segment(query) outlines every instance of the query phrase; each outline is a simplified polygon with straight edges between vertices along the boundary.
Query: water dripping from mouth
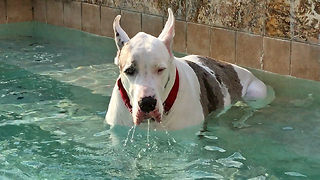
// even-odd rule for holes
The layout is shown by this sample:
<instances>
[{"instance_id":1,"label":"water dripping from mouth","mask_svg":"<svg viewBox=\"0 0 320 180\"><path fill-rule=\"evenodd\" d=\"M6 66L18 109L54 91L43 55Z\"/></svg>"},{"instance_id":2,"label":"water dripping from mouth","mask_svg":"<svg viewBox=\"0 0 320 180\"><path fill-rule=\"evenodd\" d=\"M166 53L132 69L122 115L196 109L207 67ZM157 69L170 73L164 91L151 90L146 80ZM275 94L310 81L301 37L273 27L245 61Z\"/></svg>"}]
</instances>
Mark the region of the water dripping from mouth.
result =
<instances>
[{"instance_id":1,"label":"water dripping from mouth","mask_svg":"<svg viewBox=\"0 0 320 180\"><path fill-rule=\"evenodd\" d=\"M161 127L162 126L165 131L165 132L169 137L169 133L164 126L160 120Z\"/></svg>"},{"instance_id":2,"label":"water dripping from mouth","mask_svg":"<svg viewBox=\"0 0 320 180\"><path fill-rule=\"evenodd\" d=\"M134 140L134 136L136 128L136 125L134 125L133 128L132 136L130 142L133 142Z\"/></svg>"},{"instance_id":3,"label":"water dripping from mouth","mask_svg":"<svg viewBox=\"0 0 320 180\"><path fill-rule=\"evenodd\" d=\"M168 145L170 146L173 144L169 141L172 140L173 143L176 143L176 140L173 138L169 139L171 138L168 138ZM162 123L161 121L160 123L161 125L165 131L166 135L169 136L170 134L169 133Z\"/></svg>"},{"instance_id":4,"label":"water dripping from mouth","mask_svg":"<svg viewBox=\"0 0 320 180\"><path fill-rule=\"evenodd\" d=\"M135 126L135 125L131 127L128 131L126 139L123 145L126 146L129 139L129 136L131 132Z\"/></svg>"},{"instance_id":5,"label":"water dripping from mouth","mask_svg":"<svg viewBox=\"0 0 320 180\"><path fill-rule=\"evenodd\" d=\"M149 148L150 144L150 119L148 119L148 125L147 138L147 145Z\"/></svg>"}]
</instances>

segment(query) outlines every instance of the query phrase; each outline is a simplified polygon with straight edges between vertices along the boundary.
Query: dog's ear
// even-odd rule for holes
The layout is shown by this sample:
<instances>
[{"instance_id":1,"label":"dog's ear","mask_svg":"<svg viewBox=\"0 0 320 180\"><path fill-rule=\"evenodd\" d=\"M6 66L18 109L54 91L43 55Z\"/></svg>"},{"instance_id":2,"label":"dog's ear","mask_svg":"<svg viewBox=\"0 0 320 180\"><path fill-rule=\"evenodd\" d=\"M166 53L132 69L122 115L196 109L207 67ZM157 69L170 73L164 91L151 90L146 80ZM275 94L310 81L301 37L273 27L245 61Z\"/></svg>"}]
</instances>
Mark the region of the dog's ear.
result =
<instances>
[{"instance_id":1,"label":"dog's ear","mask_svg":"<svg viewBox=\"0 0 320 180\"><path fill-rule=\"evenodd\" d=\"M172 54L171 46L173 39L173 38L175 34L175 28L174 30L175 23L175 19L172 11L170 7L168 10L169 16L164 28L158 38L159 39L165 44L171 56Z\"/></svg>"},{"instance_id":2,"label":"dog's ear","mask_svg":"<svg viewBox=\"0 0 320 180\"><path fill-rule=\"evenodd\" d=\"M118 50L121 50L125 43L129 41L130 39L126 33L121 27L120 25L120 21L121 15L119 15L114 19L113 26L114 32L116 45L117 45Z\"/></svg>"}]
</instances>

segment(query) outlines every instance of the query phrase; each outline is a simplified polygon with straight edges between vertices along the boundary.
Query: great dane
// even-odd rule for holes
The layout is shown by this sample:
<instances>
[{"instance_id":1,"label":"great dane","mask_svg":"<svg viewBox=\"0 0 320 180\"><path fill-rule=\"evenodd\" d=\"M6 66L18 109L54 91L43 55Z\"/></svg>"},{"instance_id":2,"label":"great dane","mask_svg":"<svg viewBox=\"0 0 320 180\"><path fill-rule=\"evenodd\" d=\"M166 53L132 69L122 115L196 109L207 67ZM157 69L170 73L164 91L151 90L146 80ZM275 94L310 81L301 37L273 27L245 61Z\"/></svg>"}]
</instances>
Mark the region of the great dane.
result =
<instances>
[{"instance_id":1,"label":"great dane","mask_svg":"<svg viewBox=\"0 0 320 180\"><path fill-rule=\"evenodd\" d=\"M210 113L218 116L226 111L236 102L240 100L245 102L250 106L254 108L260 108L271 102L265 102L267 95L267 89L266 85L247 70L236 65L197 55L189 55L182 58L174 57L171 47L175 31L174 29L175 21L172 10L168 8L169 16L164 28L158 38L143 32L139 32L131 40L126 33L120 26L120 14L115 19L113 25L116 43L118 50L115 60L115 64L119 66L120 74L113 90L112 95L106 116L106 123L112 126L117 125L131 126L136 125L143 125L148 120L153 129L158 130L176 130L195 125L204 123L203 130L206 130L206 124L205 119Z\"/></svg>"}]
</instances>

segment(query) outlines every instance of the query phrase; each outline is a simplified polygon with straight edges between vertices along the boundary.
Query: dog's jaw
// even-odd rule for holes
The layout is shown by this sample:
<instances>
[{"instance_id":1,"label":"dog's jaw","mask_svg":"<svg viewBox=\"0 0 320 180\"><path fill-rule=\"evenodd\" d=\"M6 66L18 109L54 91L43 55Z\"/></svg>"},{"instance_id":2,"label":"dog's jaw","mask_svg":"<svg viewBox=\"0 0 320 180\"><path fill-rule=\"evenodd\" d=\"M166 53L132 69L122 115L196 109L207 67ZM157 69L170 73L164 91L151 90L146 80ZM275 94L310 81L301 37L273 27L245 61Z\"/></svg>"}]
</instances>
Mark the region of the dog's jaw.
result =
<instances>
[{"instance_id":1,"label":"dog's jaw","mask_svg":"<svg viewBox=\"0 0 320 180\"><path fill-rule=\"evenodd\" d=\"M162 114L159 109L160 108L157 108L154 110L148 113L146 113L142 111L139 109L135 111L134 108L132 113L133 119L133 121L135 125L140 125L145 119L149 119L151 118L158 122L159 123L161 122L162 118Z\"/></svg>"}]
</instances>

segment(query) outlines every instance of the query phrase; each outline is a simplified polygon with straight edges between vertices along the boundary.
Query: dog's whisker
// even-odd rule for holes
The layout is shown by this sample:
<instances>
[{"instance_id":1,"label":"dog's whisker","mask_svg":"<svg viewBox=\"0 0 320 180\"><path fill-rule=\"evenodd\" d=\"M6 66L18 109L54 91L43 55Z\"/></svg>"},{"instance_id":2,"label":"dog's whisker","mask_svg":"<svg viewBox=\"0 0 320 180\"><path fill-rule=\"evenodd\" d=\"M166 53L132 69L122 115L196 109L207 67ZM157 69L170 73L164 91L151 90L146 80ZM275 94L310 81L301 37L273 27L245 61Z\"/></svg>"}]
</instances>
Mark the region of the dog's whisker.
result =
<instances>
[{"instance_id":1,"label":"dog's whisker","mask_svg":"<svg viewBox=\"0 0 320 180\"><path fill-rule=\"evenodd\" d=\"M126 146L129 139L129 136L131 132L135 126L132 126L128 131L126 140L125 141L123 145Z\"/></svg>"}]
</instances>

